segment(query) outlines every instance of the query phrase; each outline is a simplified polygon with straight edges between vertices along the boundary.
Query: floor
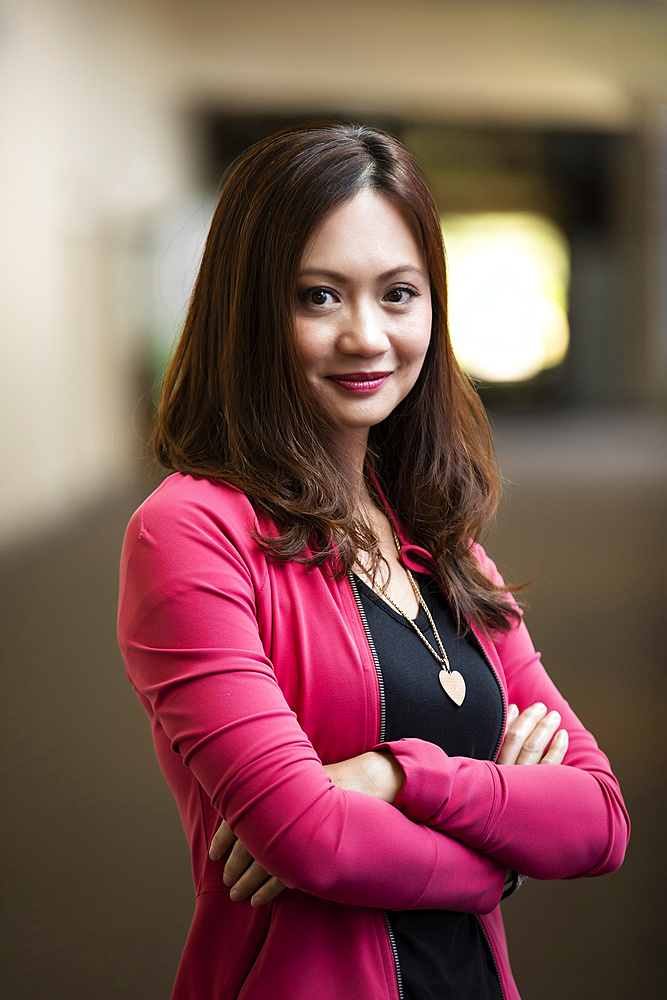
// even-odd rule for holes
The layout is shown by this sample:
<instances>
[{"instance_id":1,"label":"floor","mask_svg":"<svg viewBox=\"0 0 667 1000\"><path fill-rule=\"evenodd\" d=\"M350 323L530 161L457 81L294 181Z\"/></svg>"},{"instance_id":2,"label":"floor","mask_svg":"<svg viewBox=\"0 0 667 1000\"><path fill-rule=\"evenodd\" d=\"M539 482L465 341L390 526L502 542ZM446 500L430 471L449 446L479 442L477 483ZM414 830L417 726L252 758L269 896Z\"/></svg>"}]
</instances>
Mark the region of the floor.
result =
<instances>
[{"instance_id":1,"label":"floor","mask_svg":"<svg viewBox=\"0 0 667 1000\"><path fill-rule=\"evenodd\" d=\"M167 997L193 909L187 850L175 808L154 761L148 726L125 678L114 636L118 553L125 523L142 495L135 485L87 512L57 532L0 556L4 719L1 755L5 804L4 985L7 996L149 1000ZM658 458L665 427L660 419L642 416L499 419L496 426L499 455L510 485L487 548L514 579L536 578L527 592L529 626L553 677L613 761L635 824L625 867L606 879L559 883L530 883L504 905L513 965L524 1000L648 997L660 995L660 904L664 892L662 854L665 692L662 629L664 614L663 566L666 484L664 462Z\"/></svg>"}]
</instances>

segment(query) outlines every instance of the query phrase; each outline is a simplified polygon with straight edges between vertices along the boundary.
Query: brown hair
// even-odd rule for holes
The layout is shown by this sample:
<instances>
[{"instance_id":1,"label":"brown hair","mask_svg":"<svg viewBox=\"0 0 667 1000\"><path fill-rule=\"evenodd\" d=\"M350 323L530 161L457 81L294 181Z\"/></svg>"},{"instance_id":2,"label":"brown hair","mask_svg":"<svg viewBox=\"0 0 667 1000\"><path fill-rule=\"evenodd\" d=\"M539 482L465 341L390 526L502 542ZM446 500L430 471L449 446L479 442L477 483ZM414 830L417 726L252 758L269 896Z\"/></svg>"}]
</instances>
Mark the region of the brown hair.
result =
<instances>
[{"instance_id":1,"label":"brown hair","mask_svg":"<svg viewBox=\"0 0 667 1000\"><path fill-rule=\"evenodd\" d=\"M155 457L166 468L204 477L223 478L239 488L275 526L257 537L270 556L320 565L327 562L338 575L349 571L360 548L370 551L376 568L380 558L374 532L356 514L356 500L334 451L332 423L308 384L296 351L293 328L296 274L306 243L329 212L364 188L373 188L393 198L415 221L431 280L432 334L423 368L413 389L388 418L369 432L369 460L385 496L413 542L424 546L435 558L438 573L460 623L466 619L486 630L506 630L517 615L508 594L485 578L470 548L496 510L499 482L490 429L483 406L454 358L448 332L446 267L439 216L427 184L411 155L393 138L375 129L318 121L284 130L254 145L229 169L214 216L181 338L166 373L154 439Z\"/></svg>"}]
</instances>

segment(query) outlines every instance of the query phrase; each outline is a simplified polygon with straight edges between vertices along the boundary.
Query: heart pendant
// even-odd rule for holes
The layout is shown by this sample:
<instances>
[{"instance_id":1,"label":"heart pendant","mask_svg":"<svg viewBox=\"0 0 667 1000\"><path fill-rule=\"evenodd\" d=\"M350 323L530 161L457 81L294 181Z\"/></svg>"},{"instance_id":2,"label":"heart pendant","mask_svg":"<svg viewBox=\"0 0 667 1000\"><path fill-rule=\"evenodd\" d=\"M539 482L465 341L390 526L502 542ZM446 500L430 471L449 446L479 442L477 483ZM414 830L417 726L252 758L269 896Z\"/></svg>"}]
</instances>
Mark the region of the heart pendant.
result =
<instances>
[{"instance_id":1,"label":"heart pendant","mask_svg":"<svg viewBox=\"0 0 667 1000\"><path fill-rule=\"evenodd\" d=\"M465 681L460 672L456 671L449 672L443 669L439 674L439 680L442 687L446 693L457 706L461 706L464 700L466 693L466 688Z\"/></svg>"}]
</instances>

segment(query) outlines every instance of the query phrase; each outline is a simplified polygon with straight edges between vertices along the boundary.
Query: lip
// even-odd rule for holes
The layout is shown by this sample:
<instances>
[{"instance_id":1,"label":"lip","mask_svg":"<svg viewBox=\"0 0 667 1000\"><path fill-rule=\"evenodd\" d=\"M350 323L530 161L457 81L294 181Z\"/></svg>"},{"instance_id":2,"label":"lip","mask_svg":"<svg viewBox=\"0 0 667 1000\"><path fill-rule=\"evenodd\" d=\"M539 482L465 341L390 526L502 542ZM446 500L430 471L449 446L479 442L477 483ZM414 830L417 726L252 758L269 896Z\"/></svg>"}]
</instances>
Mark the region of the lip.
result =
<instances>
[{"instance_id":1,"label":"lip","mask_svg":"<svg viewBox=\"0 0 667 1000\"><path fill-rule=\"evenodd\" d=\"M366 372L344 373L340 375L334 375L328 376L328 380L350 392L361 394L374 392L382 386L393 372L384 370L383 372Z\"/></svg>"}]
</instances>

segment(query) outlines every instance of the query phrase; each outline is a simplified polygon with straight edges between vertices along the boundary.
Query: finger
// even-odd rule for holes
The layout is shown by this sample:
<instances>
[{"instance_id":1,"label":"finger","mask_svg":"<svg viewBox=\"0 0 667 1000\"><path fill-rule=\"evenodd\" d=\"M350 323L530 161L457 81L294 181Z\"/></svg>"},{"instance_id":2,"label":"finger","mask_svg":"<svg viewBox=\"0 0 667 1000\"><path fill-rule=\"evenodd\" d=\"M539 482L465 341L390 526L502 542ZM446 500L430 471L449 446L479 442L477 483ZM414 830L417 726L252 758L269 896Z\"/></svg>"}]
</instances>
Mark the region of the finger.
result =
<instances>
[{"instance_id":1,"label":"finger","mask_svg":"<svg viewBox=\"0 0 667 1000\"><path fill-rule=\"evenodd\" d=\"M547 748L561 722L561 718L558 712L552 711L547 714L534 728L525 741L516 761L517 765L532 765L540 763Z\"/></svg>"},{"instance_id":2,"label":"finger","mask_svg":"<svg viewBox=\"0 0 667 1000\"><path fill-rule=\"evenodd\" d=\"M252 895L272 877L268 873L258 862L253 861L249 868L244 872L231 888L230 893L230 898L234 901L238 901L246 899Z\"/></svg>"},{"instance_id":3,"label":"finger","mask_svg":"<svg viewBox=\"0 0 667 1000\"><path fill-rule=\"evenodd\" d=\"M212 839L209 849L209 856L211 860L216 861L221 860L227 853L233 844L236 838L228 824L223 820L217 830Z\"/></svg>"},{"instance_id":4,"label":"finger","mask_svg":"<svg viewBox=\"0 0 667 1000\"><path fill-rule=\"evenodd\" d=\"M507 709L505 734L497 760L497 763L513 763L513 760L507 759L511 752L511 736L508 740L508 733L516 721L519 715L519 707L512 702Z\"/></svg>"},{"instance_id":5,"label":"finger","mask_svg":"<svg viewBox=\"0 0 667 1000\"><path fill-rule=\"evenodd\" d=\"M241 843L238 839L234 844L225 865L223 872L223 883L227 886L232 886L236 884L244 873L254 863L254 858Z\"/></svg>"},{"instance_id":6,"label":"finger","mask_svg":"<svg viewBox=\"0 0 667 1000\"><path fill-rule=\"evenodd\" d=\"M540 764L561 764L566 754L569 742L569 737L566 730L561 729L555 735L547 751L541 759Z\"/></svg>"},{"instance_id":7,"label":"finger","mask_svg":"<svg viewBox=\"0 0 667 1000\"><path fill-rule=\"evenodd\" d=\"M500 764L516 764L525 742L530 736L536 726L547 713L547 707L542 703L538 702L530 706L518 715L513 723L507 728L497 761Z\"/></svg>"},{"instance_id":8,"label":"finger","mask_svg":"<svg viewBox=\"0 0 667 1000\"><path fill-rule=\"evenodd\" d=\"M268 881L263 884L253 895L250 900L251 906L256 907L264 905L277 897L286 887L277 877L271 877Z\"/></svg>"}]
</instances>

